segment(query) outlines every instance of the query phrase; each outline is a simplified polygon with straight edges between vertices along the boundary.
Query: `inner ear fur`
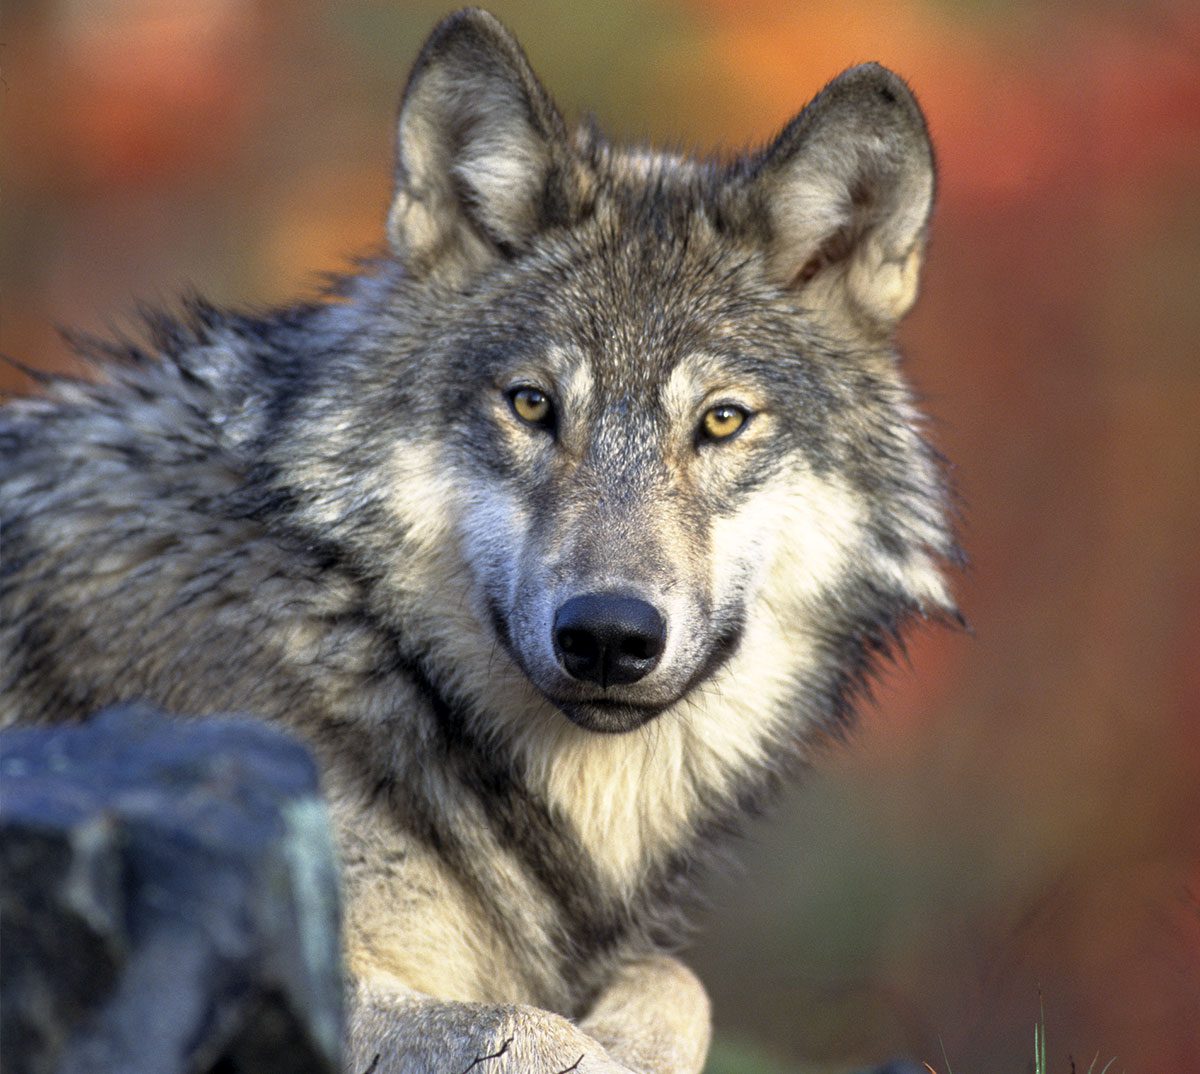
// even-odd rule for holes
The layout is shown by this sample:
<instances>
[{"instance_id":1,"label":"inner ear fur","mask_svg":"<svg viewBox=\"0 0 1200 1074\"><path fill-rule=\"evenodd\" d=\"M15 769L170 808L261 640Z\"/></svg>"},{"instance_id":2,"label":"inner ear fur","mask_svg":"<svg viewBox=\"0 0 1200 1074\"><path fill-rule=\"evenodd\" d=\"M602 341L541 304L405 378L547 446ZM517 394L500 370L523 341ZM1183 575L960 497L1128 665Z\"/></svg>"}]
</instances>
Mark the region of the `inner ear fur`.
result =
<instances>
[{"instance_id":1,"label":"inner ear fur","mask_svg":"<svg viewBox=\"0 0 1200 1074\"><path fill-rule=\"evenodd\" d=\"M550 182L565 169L567 140L562 118L535 75L514 36L489 13L469 8L447 17L435 28L416 61L402 99L397 132L396 189L388 220L389 242L414 277L438 272L458 282L496 257L519 253L549 220L562 198L555 198Z\"/></svg>"},{"instance_id":2,"label":"inner ear fur","mask_svg":"<svg viewBox=\"0 0 1200 1074\"><path fill-rule=\"evenodd\" d=\"M753 179L768 220L770 269L782 285L802 290L809 305L848 314L888 330L907 312L915 300L934 190L934 162L924 117L911 91L897 75L875 63L849 69L835 79L789 124L761 158Z\"/></svg>"}]
</instances>

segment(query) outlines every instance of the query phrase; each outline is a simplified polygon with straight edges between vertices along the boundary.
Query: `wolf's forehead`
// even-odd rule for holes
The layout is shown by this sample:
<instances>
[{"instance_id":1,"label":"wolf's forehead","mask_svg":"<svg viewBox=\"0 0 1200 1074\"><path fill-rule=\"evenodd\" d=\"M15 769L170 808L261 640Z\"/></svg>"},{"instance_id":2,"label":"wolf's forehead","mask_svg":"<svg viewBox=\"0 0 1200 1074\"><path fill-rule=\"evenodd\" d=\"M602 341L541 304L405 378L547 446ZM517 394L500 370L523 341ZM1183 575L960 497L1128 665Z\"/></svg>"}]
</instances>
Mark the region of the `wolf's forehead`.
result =
<instances>
[{"instance_id":1,"label":"wolf's forehead","mask_svg":"<svg viewBox=\"0 0 1200 1074\"><path fill-rule=\"evenodd\" d=\"M742 266L714 249L708 257L694 257L685 240L642 242L627 240L626 249L595 254L581 253L553 303L545 310L547 335L562 342L565 364L590 363L598 377L646 375L660 382L679 361L697 353L729 350L729 339L746 333L746 311L752 301L737 277Z\"/></svg>"},{"instance_id":2,"label":"wolf's forehead","mask_svg":"<svg viewBox=\"0 0 1200 1074\"><path fill-rule=\"evenodd\" d=\"M669 351L665 347L657 356L629 354L625 348L615 343L610 348L590 349L574 346L551 346L546 353L546 367L550 370L563 404L575 412L602 411L618 418L633 418L649 404L670 416L687 414L703 399L717 391L739 389L742 397L753 393L743 370L719 354L704 348Z\"/></svg>"}]
</instances>

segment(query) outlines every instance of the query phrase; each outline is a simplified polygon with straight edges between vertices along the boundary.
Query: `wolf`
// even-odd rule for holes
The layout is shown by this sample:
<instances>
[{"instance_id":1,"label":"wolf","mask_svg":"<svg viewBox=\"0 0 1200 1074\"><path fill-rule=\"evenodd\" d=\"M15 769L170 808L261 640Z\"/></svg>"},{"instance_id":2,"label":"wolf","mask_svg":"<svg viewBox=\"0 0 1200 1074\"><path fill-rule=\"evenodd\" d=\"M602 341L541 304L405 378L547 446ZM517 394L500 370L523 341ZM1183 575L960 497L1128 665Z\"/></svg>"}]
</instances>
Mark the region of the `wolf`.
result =
<instances>
[{"instance_id":1,"label":"wolf","mask_svg":"<svg viewBox=\"0 0 1200 1074\"><path fill-rule=\"evenodd\" d=\"M189 299L182 315L147 314L146 342L78 340L92 377L53 377L3 409L1 632L3 722L76 720L111 702L142 698L183 717L245 711L293 730L319 758L344 872L348 1072L696 1074L705 1062L711 1015L703 986L676 956L703 865L823 740L847 723L866 677L910 621L955 618L945 570L958 557L944 473L900 369L893 331L915 300L934 191L934 161L921 109L900 77L873 63L840 74L764 148L719 160L610 144L591 122L569 129L507 28L477 9L441 21L419 55L402 97L386 249L316 300L266 314L245 315Z\"/></svg>"}]
</instances>

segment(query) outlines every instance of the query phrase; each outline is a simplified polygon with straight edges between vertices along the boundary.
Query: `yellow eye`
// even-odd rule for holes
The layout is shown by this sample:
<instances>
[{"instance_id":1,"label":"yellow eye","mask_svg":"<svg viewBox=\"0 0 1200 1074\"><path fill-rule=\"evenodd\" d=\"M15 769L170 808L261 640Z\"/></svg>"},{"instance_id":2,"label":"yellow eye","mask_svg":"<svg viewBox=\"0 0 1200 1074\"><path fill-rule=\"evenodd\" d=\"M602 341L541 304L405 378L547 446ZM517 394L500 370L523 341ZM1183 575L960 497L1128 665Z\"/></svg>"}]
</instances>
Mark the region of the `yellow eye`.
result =
<instances>
[{"instance_id":1,"label":"yellow eye","mask_svg":"<svg viewBox=\"0 0 1200 1074\"><path fill-rule=\"evenodd\" d=\"M704 438L715 441L728 440L741 430L749 417L747 411L737 406L724 404L710 408L704 415L701 424L701 431Z\"/></svg>"},{"instance_id":2,"label":"yellow eye","mask_svg":"<svg viewBox=\"0 0 1200 1074\"><path fill-rule=\"evenodd\" d=\"M511 392L509 398L514 412L522 421L534 426L547 427L550 423L552 416L552 408L549 398L540 390L530 387L522 387Z\"/></svg>"}]
</instances>

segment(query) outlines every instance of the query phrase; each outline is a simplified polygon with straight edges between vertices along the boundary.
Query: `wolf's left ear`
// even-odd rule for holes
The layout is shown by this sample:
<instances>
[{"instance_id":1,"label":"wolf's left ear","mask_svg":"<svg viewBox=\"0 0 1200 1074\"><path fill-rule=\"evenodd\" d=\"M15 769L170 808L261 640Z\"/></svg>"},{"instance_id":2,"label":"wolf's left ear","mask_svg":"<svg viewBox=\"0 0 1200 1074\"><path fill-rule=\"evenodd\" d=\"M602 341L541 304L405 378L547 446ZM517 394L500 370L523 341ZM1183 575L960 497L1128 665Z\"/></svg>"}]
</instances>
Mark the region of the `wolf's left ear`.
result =
<instances>
[{"instance_id":1,"label":"wolf's left ear","mask_svg":"<svg viewBox=\"0 0 1200 1074\"><path fill-rule=\"evenodd\" d=\"M388 237L394 250L415 277L435 273L459 283L494 258L519 252L553 212L557 200L549 186L565 165L566 135L562 118L533 73L516 39L496 18L478 9L465 9L444 19L433 31L414 66L403 97L398 124L396 190L388 221Z\"/></svg>"},{"instance_id":2,"label":"wolf's left ear","mask_svg":"<svg viewBox=\"0 0 1200 1074\"><path fill-rule=\"evenodd\" d=\"M753 182L768 220L771 268L781 283L802 290L813 308L834 307L889 331L914 303L934 189L933 155L923 116L914 97L900 77L875 63L849 69L831 82L786 128L760 158Z\"/></svg>"}]
</instances>

